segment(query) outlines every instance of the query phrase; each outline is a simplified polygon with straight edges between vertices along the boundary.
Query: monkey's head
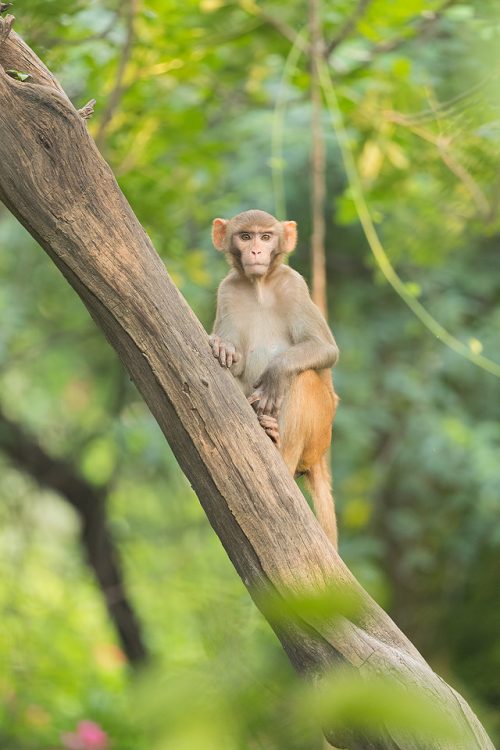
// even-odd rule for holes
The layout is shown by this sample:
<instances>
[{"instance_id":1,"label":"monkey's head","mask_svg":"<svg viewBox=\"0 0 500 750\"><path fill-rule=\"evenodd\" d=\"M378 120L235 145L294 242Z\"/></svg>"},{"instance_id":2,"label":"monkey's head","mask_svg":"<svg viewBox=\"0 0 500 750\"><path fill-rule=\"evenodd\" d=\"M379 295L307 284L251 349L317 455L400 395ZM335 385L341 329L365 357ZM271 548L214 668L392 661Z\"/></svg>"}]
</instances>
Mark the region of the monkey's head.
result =
<instances>
[{"instance_id":1,"label":"monkey's head","mask_svg":"<svg viewBox=\"0 0 500 750\"><path fill-rule=\"evenodd\" d=\"M250 279L264 277L281 263L283 256L294 249L297 241L297 226L295 221L285 221L281 222L266 212L254 209L243 212L228 220L218 218L214 219L212 229L212 238L215 248L219 251L225 252L229 261L238 272Z\"/></svg>"}]
</instances>

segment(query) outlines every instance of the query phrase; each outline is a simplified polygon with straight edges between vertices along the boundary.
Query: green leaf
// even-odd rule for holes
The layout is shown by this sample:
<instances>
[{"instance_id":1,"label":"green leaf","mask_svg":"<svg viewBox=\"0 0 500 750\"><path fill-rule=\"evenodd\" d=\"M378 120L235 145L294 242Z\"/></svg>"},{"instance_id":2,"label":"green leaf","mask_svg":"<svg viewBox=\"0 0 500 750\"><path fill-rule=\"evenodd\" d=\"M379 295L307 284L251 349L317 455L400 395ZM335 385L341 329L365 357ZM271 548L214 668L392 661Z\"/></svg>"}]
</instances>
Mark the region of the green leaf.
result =
<instances>
[{"instance_id":1,"label":"green leaf","mask_svg":"<svg viewBox=\"0 0 500 750\"><path fill-rule=\"evenodd\" d=\"M480 340L474 337L472 337L469 341L469 347L474 354L481 354L483 350L483 345Z\"/></svg>"},{"instance_id":2,"label":"green leaf","mask_svg":"<svg viewBox=\"0 0 500 750\"><path fill-rule=\"evenodd\" d=\"M475 13L473 6L469 4L462 4L449 8L447 11L447 16L452 19L456 21L468 21L474 17Z\"/></svg>"},{"instance_id":3,"label":"green leaf","mask_svg":"<svg viewBox=\"0 0 500 750\"><path fill-rule=\"evenodd\" d=\"M28 73L24 73L16 70L14 69L9 69L5 71L9 76L16 80L23 82L24 82L32 78L32 75Z\"/></svg>"},{"instance_id":4,"label":"green leaf","mask_svg":"<svg viewBox=\"0 0 500 750\"><path fill-rule=\"evenodd\" d=\"M406 291L411 297L418 298L422 295L422 289L420 285L416 282L407 282L405 285Z\"/></svg>"},{"instance_id":5,"label":"green leaf","mask_svg":"<svg viewBox=\"0 0 500 750\"><path fill-rule=\"evenodd\" d=\"M383 728L402 737L417 736L422 745L432 739L458 740L457 731L444 706L438 701L433 700L430 694L418 688L414 683L391 679L372 674L365 674L361 678L357 673L341 670L324 678L319 682L314 690L304 689L299 699L306 702L312 715L324 726L333 730L340 731L356 729L365 732L369 737L378 738Z\"/></svg>"}]
</instances>

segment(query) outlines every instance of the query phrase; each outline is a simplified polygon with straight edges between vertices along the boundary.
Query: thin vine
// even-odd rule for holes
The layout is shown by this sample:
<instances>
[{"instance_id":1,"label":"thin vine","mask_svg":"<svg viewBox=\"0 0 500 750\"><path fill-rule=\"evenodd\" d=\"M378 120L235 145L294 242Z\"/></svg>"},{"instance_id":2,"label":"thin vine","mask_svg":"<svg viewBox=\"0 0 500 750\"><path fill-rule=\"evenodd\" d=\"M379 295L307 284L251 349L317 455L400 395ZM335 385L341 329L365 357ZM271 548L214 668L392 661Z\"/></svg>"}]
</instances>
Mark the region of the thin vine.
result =
<instances>
[{"instance_id":1,"label":"thin vine","mask_svg":"<svg viewBox=\"0 0 500 750\"><path fill-rule=\"evenodd\" d=\"M409 291L392 264L377 233L363 189L330 73L326 63L322 62L319 67L321 86L341 153L354 204L370 249L381 272L397 294L420 321L437 339L460 356L493 375L500 378L500 365L482 354L473 350L443 327ZM307 27L298 33L286 59L281 78L273 114L271 144L271 168L275 209L276 215L283 217L286 215L286 194L284 176L283 138L286 107L286 86L297 66L300 56L306 47L307 35Z\"/></svg>"}]
</instances>

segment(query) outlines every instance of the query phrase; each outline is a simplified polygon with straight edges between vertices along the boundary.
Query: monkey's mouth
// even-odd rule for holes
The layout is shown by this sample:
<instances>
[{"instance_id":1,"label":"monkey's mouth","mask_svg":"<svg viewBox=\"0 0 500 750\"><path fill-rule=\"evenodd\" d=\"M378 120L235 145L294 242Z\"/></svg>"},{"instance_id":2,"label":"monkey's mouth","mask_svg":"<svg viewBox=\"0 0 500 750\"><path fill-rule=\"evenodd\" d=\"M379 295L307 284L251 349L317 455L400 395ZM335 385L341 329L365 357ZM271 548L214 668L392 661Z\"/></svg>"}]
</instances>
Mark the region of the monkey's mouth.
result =
<instances>
[{"instance_id":1,"label":"monkey's mouth","mask_svg":"<svg viewBox=\"0 0 500 750\"><path fill-rule=\"evenodd\" d=\"M247 277L261 277L266 275L269 267L268 264L260 263L250 264L244 266L244 272Z\"/></svg>"}]
</instances>

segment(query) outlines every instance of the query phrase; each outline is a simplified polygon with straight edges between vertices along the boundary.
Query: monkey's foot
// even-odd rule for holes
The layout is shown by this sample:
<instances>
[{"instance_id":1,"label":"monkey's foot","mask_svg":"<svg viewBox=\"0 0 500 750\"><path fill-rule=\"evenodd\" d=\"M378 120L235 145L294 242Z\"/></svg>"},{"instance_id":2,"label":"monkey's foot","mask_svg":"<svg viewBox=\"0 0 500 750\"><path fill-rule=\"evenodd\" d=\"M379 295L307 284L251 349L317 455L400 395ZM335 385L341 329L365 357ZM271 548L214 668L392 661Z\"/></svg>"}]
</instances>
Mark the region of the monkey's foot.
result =
<instances>
[{"instance_id":1,"label":"monkey's foot","mask_svg":"<svg viewBox=\"0 0 500 750\"><path fill-rule=\"evenodd\" d=\"M279 447L279 442L280 438L279 433L278 422L275 418L268 415L258 415L258 419L259 423L266 433L275 444Z\"/></svg>"}]
</instances>

